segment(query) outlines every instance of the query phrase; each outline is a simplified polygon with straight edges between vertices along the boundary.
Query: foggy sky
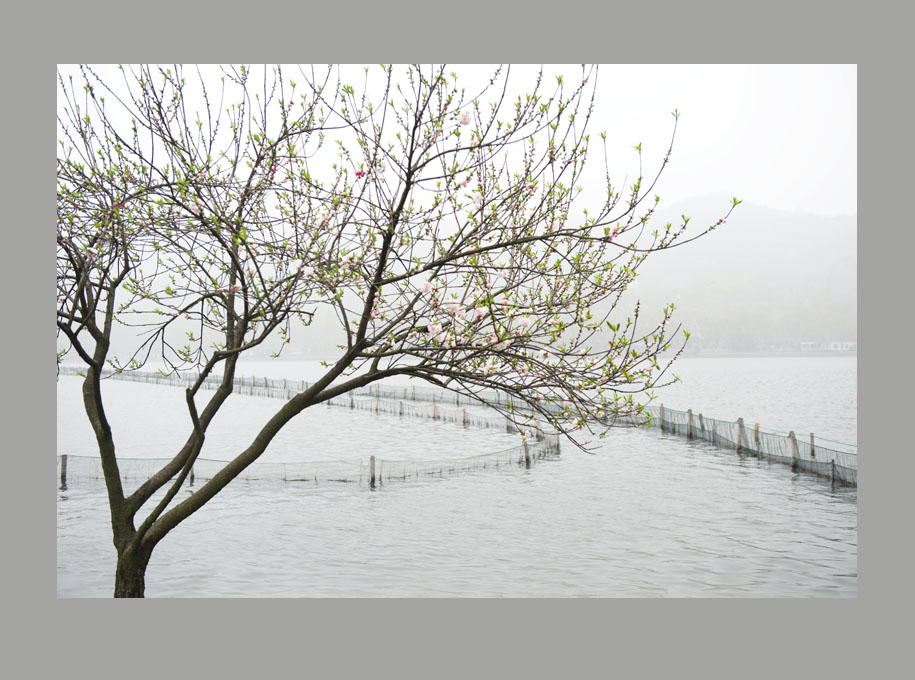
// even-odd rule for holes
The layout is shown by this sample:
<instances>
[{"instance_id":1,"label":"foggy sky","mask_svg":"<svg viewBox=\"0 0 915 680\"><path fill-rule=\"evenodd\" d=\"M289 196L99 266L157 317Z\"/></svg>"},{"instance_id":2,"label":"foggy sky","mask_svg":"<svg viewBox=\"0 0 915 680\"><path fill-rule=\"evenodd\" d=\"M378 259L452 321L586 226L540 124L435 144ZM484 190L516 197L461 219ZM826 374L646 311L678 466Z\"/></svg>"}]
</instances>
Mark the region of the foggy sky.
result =
<instances>
[{"instance_id":1,"label":"foggy sky","mask_svg":"<svg viewBox=\"0 0 915 680\"><path fill-rule=\"evenodd\" d=\"M656 191L667 205L706 194L724 193L765 207L825 215L855 215L857 211L857 65L602 65L598 75L598 93L591 133L606 129L611 175L619 181L637 171L633 146L642 143L646 171L654 169L668 147L673 121L671 113L676 108L681 113L672 158ZM535 67L516 67L519 76L537 71ZM562 72L574 74L577 67L563 67Z\"/></svg>"}]
</instances>

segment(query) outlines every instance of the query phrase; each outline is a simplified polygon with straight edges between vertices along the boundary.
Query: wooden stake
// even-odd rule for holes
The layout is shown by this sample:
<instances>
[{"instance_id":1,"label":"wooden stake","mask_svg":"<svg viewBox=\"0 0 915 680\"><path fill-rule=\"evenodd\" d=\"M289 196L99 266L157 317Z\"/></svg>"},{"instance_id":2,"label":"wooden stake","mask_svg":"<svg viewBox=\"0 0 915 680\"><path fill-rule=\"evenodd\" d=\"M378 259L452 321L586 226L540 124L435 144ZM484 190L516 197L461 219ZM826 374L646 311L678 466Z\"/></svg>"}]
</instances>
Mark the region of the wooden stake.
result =
<instances>
[{"instance_id":1,"label":"wooden stake","mask_svg":"<svg viewBox=\"0 0 915 680\"><path fill-rule=\"evenodd\" d=\"M373 454L370 458L370 468L369 472L370 480L370 487L374 489L375 483L375 457Z\"/></svg>"},{"instance_id":2,"label":"wooden stake","mask_svg":"<svg viewBox=\"0 0 915 680\"><path fill-rule=\"evenodd\" d=\"M743 418L738 418L737 425L738 423L738 433L737 450L740 451L743 449L743 443L745 438L744 431L744 423Z\"/></svg>"},{"instance_id":3,"label":"wooden stake","mask_svg":"<svg viewBox=\"0 0 915 680\"><path fill-rule=\"evenodd\" d=\"M67 469L67 465L68 457L66 453L61 456L61 465L60 480L62 489L66 487Z\"/></svg>"},{"instance_id":4,"label":"wooden stake","mask_svg":"<svg viewBox=\"0 0 915 680\"><path fill-rule=\"evenodd\" d=\"M810 432L810 441L811 457L815 459L815 450L814 437L814 433Z\"/></svg>"},{"instance_id":5,"label":"wooden stake","mask_svg":"<svg viewBox=\"0 0 915 680\"><path fill-rule=\"evenodd\" d=\"M690 439L693 437L693 415L691 409L688 409L687 438Z\"/></svg>"}]
</instances>

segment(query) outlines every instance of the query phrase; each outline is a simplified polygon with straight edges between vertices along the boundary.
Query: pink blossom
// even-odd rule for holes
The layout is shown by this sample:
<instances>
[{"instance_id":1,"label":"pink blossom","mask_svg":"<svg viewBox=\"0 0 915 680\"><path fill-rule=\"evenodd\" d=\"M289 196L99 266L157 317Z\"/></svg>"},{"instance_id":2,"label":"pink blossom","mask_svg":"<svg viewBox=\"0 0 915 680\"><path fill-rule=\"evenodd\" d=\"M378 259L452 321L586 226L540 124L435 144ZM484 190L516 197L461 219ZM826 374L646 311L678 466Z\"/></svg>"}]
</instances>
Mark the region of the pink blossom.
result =
<instances>
[{"instance_id":1,"label":"pink blossom","mask_svg":"<svg viewBox=\"0 0 915 680\"><path fill-rule=\"evenodd\" d=\"M428 280L423 283L422 288L423 292L427 294L431 292L433 288L433 283L432 285L431 281Z\"/></svg>"},{"instance_id":2,"label":"pink blossom","mask_svg":"<svg viewBox=\"0 0 915 680\"><path fill-rule=\"evenodd\" d=\"M459 187L466 187L470 182L472 178L472 173L465 173L459 177L457 181Z\"/></svg>"},{"instance_id":3,"label":"pink blossom","mask_svg":"<svg viewBox=\"0 0 915 680\"><path fill-rule=\"evenodd\" d=\"M453 316L457 316L459 309L459 304L456 302L448 302L448 309L449 313Z\"/></svg>"},{"instance_id":4,"label":"pink blossom","mask_svg":"<svg viewBox=\"0 0 915 680\"><path fill-rule=\"evenodd\" d=\"M357 170L355 173L356 178L361 178L365 176L366 172L362 170Z\"/></svg>"},{"instance_id":5,"label":"pink blossom","mask_svg":"<svg viewBox=\"0 0 915 680\"><path fill-rule=\"evenodd\" d=\"M468 125L471 121L471 117L469 112L464 112L460 114L458 121L460 125Z\"/></svg>"},{"instance_id":6,"label":"pink blossom","mask_svg":"<svg viewBox=\"0 0 915 680\"><path fill-rule=\"evenodd\" d=\"M476 320L479 320L483 318L486 314L486 309L482 307L478 307L475 311L475 316Z\"/></svg>"},{"instance_id":7,"label":"pink blossom","mask_svg":"<svg viewBox=\"0 0 915 680\"><path fill-rule=\"evenodd\" d=\"M310 266L306 266L301 269L302 274L307 277L309 277L313 275L315 271L315 268Z\"/></svg>"}]
</instances>

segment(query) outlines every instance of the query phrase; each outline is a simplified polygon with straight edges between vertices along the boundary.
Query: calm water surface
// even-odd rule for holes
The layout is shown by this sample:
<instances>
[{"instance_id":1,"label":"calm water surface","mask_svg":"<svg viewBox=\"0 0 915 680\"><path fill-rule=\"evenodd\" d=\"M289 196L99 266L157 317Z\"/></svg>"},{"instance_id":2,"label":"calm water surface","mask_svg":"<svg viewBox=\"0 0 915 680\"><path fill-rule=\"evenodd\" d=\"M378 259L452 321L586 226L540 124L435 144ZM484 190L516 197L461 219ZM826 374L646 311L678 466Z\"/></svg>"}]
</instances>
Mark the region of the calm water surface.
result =
<instances>
[{"instance_id":1,"label":"calm water surface","mask_svg":"<svg viewBox=\"0 0 915 680\"><path fill-rule=\"evenodd\" d=\"M265 481L233 484L167 537L156 549L147 576L148 597L224 596L676 596L699 597L768 596L811 597L857 595L857 492L786 468L651 431L620 429L610 433L595 456L564 446L560 459L540 462L530 469L506 468L386 484L374 491L355 484L308 484ZM265 454L280 461L398 454L400 458L428 459L440 452L473 454L517 445L515 436L492 430L470 430L448 424L322 407L302 414ZM102 484L76 481L57 494L58 596L109 597L115 560ZM110 411L123 456L160 457L187 436L180 389L111 381ZM228 458L278 406L277 400L233 396L230 410L214 425L204 457ZM94 454L91 435L80 409L78 378L61 378L58 384L58 453ZM727 404L743 404L720 393L722 413L706 409L711 417L727 417ZM780 366L777 360L755 374L756 385ZM835 398L835 377L818 381ZM810 388L805 399L812 403L827 396ZM701 396L707 404L716 395L714 386ZM665 396L666 406L692 408ZM781 364L782 371L795 376L798 367ZM297 378L308 378L309 365L302 364ZM257 376L272 374L253 364ZM811 374L834 372L806 367ZM825 417L840 422L847 413ZM687 360L678 367L685 380ZM773 420L781 412L769 406ZM755 375L745 364L742 375Z\"/></svg>"}]
</instances>

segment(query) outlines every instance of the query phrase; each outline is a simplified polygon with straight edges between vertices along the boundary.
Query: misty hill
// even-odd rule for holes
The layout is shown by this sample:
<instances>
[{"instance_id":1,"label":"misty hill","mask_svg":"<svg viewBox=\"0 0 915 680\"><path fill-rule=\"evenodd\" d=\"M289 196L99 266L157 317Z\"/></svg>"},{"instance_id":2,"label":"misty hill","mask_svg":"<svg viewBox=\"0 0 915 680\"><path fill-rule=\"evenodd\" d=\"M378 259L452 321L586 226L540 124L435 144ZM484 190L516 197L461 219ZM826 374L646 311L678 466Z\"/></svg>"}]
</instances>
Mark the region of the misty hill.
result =
<instances>
[{"instance_id":1,"label":"misty hill","mask_svg":"<svg viewBox=\"0 0 915 680\"><path fill-rule=\"evenodd\" d=\"M626 294L629 304L640 298L644 313L660 311L667 302L676 303L676 318L693 335L688 346L691 351L753 351L777 349L797 349L799 342L857 341L857 216L828 217L781 211L745 202L737 207L728 222L697 241L650 256L640 268L636 287ZM731 198L723 196L701 197L682 203L659 215L655 226L671 221L680 224L679 214L687 214L698 232L726 213Z\"/></svg>"},{"instance_id":2,"label":"misty hill","mask_svg":"<svg viewBox=\"0 0 915 680\"><path fill-rule=\"evenodd\" d=\"M857 220L855 216L828 217L775 210L746 202L738 206L727 223L705 237L666 252L655 253L640 267L636 285L626 294L616 316L626 319L637 299L641 301L644 323L659 318L665 304L675 302L675 320L692 333L687 351L734 351L797 350L800 342L857 341ZM312 326L293 333L293 342L283 350L284 358L333 357L342 338L332 310L321 309ZM668 221L678 224L681 213L691 217L690 227L698 232L721 217L729 207L730 197L721 195L693 199L659 212L652 224L660 228ZM123 355L136 345L134 329L116 328L114 335L115 352ZM251 356L268 356L281 346L279 339L253 351ZM180 322L175 323L182 331L195 329Z\"/></svg>"}]
</instances>

